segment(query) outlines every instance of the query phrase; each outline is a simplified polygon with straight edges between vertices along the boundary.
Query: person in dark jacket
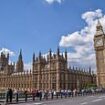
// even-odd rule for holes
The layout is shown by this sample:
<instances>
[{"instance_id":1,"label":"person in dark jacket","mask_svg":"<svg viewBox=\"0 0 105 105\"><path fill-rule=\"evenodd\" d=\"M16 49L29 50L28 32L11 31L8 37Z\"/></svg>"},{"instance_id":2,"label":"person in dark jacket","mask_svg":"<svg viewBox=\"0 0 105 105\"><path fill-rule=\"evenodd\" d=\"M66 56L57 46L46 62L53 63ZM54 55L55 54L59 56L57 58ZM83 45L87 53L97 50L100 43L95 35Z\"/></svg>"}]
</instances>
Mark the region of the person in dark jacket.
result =
<instances>
[{"instance_id":1,"label":"person in dark jacket","mask_svg":"<svg viewBox=\"0 0 105 105\"><path fill-rule=\"evenodd\" d=\"M42 99L42 91L40 89L39 94L40 102Z\"/></svg>"},{"instance_id":2,"label":"person in dark jacket","mask_svg":"<svg viewBox=\"0 0 105 105\"><path fill-rule=\"evenodd\" d=\"M10 103L12 102L13 93L12 89L9 89L9 91Z\"/></svg>"},{"instance_id":3,"label":"person in dark jacket","mask_svg":"<svg viewBox=\"0 0 105 105\"><path fill-rule=\"evenodd\" d=\"M25 102L27 102L27 95L28 93L26 89L24 92L25 98Z\"/></svg>"},{"instance_id":4,"label":"person in dark jacket","mask_svg":"<svg viewBox=\"0 0 105 105\"><path fill-rule=\"evenodd\" d=\"M9 95L9 87L6 91L6 103L8 103Z\"/></svg>"},{"instance_id":5,"label":"person in dark jacket","mask_svg":"<svg viewBox=\"0 0 105 105\"><path fill-rule=\"evenodd\" d=\"M39 97L39 91L37 89L36 93L36 97Z\"/></svg>"},{"instance_id":6,"label":"person in dark jacket","mask_svg":"<svg viewBox=\"0 0 105 105\"><path fill-rule=\"evenodd\" d=\"M53 99L54 95L54 91L52 89L51 94L51 99Z\"/></svg>"},{"instance_id":7,"label":"person in dark jacket","mask_svg":"<svg viewBox=\"0 0 105 105\"><path fill-rule=\"evenodd\" d=\"M35 89L34 91L33 89L32 94L33 101L35 101L36 93Z\"/></svg>"}]
</instances>

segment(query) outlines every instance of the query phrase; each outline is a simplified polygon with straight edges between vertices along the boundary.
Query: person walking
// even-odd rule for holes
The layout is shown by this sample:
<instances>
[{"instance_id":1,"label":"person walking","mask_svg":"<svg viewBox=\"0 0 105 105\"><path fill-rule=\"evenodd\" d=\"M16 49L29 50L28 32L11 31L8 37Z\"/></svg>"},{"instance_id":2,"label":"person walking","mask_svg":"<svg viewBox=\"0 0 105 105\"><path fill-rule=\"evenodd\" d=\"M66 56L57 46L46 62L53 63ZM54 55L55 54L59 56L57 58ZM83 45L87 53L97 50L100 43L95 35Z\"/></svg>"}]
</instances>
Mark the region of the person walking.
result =
<instances>
[{"instance_id":1,"label":"person walking","mask_svg":"<svg viewBox=\"0 0 105 105\"><path fill-rule=\"evenodd\" d=\"M32 93L32 98L34 102L35 100L36 94L36 90L33 90Z\"/></svg>"},{"instance_id":2,"label":"person walking","mask_svg":"<svg viewBox=\"0 0 105 105\"><path fill-rule=\"evenodd\" d=\"M39 94L40 102L42 99L42 91L40 89Z\"/></svg>"},{"instance_id":3,"label":"person walking","mask_svg":"<svg viewBox=\"0 0 105 105\"><path fill-rule=\"evenodd\" d=\"M6 99L6 103L8 103L9 93L9 87L6 91L6 97L5 95Z\"/></svg>"},{"instance_id":4,"label":"person walking","mask_svg":"<svg viewBox=\"0 0 105 105\"><path fill-rule=\"evenodd\" d=\"M73 95L75 98L77 90L75 88L73 91Z\"/></svg>"},{"instance_id":5,"label":"person walking","mask_svg":"<svg viewBox=\"0 0 105 105\"><path fill-rule=\"evenodd\" d=\"M42 90L42 99L46 98L45 97L45 92L46 91Z\"/></svg>"},{"instance_id":6,"label":"person walking","mask_svg":"<svg viewBox=\"0 0 105 105\"><path fill-rule=\"evenodd\" d=\"M12 89L9 89L9 91L10 103L12 103L13 92Z\"/></svg>"},{"instance_id":7,"label":"person walking","mask_svg":"<svg viewBox=\"0 0 105 105\"><path fill-rule=\"evenodd\" d=\"M60 90L60 95L62 99L63 97L63 90Z\"/></svg>"},{"instance_id":8,"label":"person walking","mask_svg":"<svg viewBox=\"0 0 105 105\"><path fill-rule=\"evenodd\" d=\"M59 91L56 91L56 97L58 100Z\"/></svg>"},{"instance_id":9,"label":"person walking","mask_svg":"<svg viewBox=\"0 0 105 105\"><path fill-rule=\"evenodd\" d=\"M54 95L54 91L52 89L51 91L51 99L53 99Z\"/></svg>"},{"instance_id":10,"label":"person walking","mask_svg":"<svg viewBox=\"0 0 105 105\"><path fill-rule=\"evenodd\" d=\"M69 88L68 93L68 97L71 97L71 90Z\"/></svg>"},{"instance_id":11,"label":"person walking","mask_svg":"<svg viewBox=\"0 0 105 105\"><path fill-rule=\"evenodd\" d=\"M16 90L14 91L16 103L18 103L18 90L14 89Z\"/></svg>"},{"instance_id":12,"label":"person walking","mask_svg":"<svg viewBox=\"0 0 105 105\"><path fill-rule=\"evenodd\" d=\"M27 102L27 90L24 91L25 98L25 102Z\"/></svg>"},{"instance_id":13,"label":"person walking","mask_svg":"<svg viewBox=\"0 0 105 105\"><path fill-rule=\"evenodd\" d=\"M45 90L45 95L47 101L48 99L48 92L49 94L48 90Z\"/></svg>"}]
</instances>

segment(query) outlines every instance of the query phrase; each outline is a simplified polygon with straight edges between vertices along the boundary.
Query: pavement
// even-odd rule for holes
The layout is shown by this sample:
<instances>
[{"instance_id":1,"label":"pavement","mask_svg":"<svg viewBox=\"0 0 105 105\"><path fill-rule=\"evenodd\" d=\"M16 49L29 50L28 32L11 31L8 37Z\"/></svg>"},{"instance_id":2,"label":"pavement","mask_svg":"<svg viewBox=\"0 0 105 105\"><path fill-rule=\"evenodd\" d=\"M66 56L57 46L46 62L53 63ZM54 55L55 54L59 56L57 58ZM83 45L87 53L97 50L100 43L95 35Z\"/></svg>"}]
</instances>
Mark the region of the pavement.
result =
<instances>
[{"instance_id":1,"label":"pavement","mask_svg":"<svg viewBox=\"0 0 105 105\"><path fill-rule=\"evenodd\" d=\"M105 105L105 94L100 94L102 95L87 96L77 97L75 97L71 98L73 97L69 98L65 99L66 98L54 100L45 101L33 102L32 101L25 103L11 104L8 105Z\"/></svg>"}]
</instances>

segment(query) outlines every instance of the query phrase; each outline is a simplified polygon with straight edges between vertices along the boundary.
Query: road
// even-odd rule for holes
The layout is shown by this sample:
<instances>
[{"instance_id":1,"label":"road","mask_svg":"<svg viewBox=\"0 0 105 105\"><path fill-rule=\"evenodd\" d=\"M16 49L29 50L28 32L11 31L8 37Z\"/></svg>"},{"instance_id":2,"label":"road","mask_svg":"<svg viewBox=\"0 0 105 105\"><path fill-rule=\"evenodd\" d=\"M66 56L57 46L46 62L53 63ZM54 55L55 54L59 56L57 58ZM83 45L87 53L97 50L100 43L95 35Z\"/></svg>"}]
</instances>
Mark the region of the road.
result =
<instances>
[{"instance_id":1,"label":"road","mask_svg":"<svg viewBox=\"0 0 105 105\"><path fill-rule=\"evenodd\" d=\"M18 104L19 105L105 105L105 93L104 95L100 95L90 96L78 97L63 99L54 100L48 101L44 101L38 102L34 103L36 102L32 103L34 102L22 103ZM16 105L16 104L12 104L12 105Z\"/></svg>"}]
</instances>

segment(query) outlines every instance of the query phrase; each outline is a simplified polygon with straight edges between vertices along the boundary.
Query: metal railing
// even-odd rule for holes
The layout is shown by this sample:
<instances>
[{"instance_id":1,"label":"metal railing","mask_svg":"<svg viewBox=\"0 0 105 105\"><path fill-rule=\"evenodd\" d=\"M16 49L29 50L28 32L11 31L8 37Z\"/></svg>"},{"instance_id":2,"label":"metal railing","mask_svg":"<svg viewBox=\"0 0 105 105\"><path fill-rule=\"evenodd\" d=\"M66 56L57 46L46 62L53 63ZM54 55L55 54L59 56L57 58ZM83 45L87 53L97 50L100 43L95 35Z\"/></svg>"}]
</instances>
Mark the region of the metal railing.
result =
<instances>
[{"instance_id":1,"label":"metal railing","mask_svg":"<svg viewBox=\"0 0 105 105\"><path fill-rule=\"evenodd\" d=\"M81 96L81 97L84 96L91 95L104 94L105 92L105 91L93 91L95 92L90 91L86 91L82 92L83 91L75 92L75 94L72 90L72 92L66 92L68 93L60 92L56 92L56 94L52 93L44 93L44 96L43 93L39 94L39 95L35 93L35 94L27 92L27 93L22 92L22 93L13 94L12 98L12 102L18 103L19 102L26 102L30 100L31 101L38 101L51 100L58 99L67 98ZM6 97L7 99L6 94L7 93L0 93L0 102L2 102L11 103L9 101L11 100L9 98L11 97L8 97L8 101L7 101Z\"/></svg>"}]
</instances>

